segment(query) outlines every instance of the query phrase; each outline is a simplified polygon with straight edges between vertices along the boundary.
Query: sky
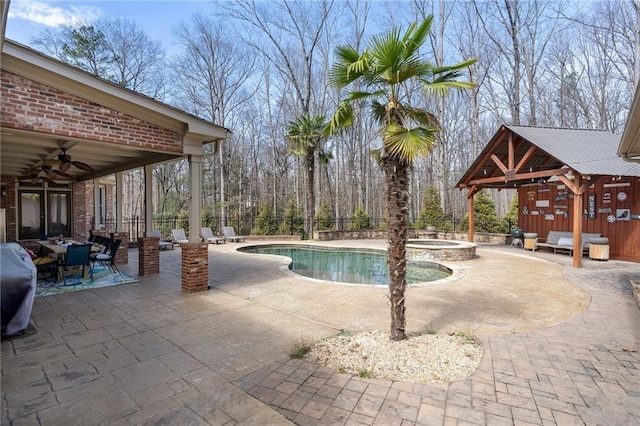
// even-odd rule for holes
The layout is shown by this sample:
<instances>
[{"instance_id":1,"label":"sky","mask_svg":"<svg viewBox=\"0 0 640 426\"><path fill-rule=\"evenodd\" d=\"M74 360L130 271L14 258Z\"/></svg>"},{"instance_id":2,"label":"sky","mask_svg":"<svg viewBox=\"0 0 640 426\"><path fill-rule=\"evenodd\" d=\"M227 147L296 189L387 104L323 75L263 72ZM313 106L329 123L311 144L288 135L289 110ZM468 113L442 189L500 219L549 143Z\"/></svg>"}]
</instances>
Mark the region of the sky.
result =
<instances>
[{"instance_id":1,"label":"sky","mask_svg":"<svg viewBox=\"0 0 640 426\"><path fill-rule=\"evenodd\" d=\"M102 18L110 18L123 17L133 20L151 39L160 41L167 51L171 51L171 39L172 29L181 22L188 21L193 14L200 12L206 14L212 11L214 7L211 0L156 0L152 1L140 0L117 0L105 1L91 0L87 1L25 0L11 0L5 37L26 45L44 29L54 29L64 24L79 25L92 22Z\"/></svg>"}]
</instances>

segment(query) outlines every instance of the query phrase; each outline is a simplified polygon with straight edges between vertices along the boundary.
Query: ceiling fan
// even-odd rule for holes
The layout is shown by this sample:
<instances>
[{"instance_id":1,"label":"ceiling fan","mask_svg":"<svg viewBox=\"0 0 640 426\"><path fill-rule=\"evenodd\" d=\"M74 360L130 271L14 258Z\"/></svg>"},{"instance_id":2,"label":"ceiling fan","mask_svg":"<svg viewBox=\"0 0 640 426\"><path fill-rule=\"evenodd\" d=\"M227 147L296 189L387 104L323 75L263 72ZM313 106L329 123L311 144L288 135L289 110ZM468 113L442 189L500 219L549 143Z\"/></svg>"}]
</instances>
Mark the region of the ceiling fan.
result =
<instances>
[{"instance_id":1,"label":"ceiling fan","mask_svg":"<svg viewBox=\"0 0 640 426\"><path fill-rule=\"evenodd\" d=\"M61 152L58 156L58 160L60 161L60 165L58 167L59 171L64 172L70 169L72 165L81 170L91 173L95 172L94 168L87 164L79 161L73 161L70 155L66 153L67 148L60 147Z\"/></svg>"},{"instance_id":2,"label":"ceiling fan","mask_svg":"<svg viewBox=\"0 0 640 426\"><path fill-rule=\"evenodd\" d=\"M51 165L45 164L38 167L28 170L25 175L19 177L20 180L30 180L34 184L40 181L51 183L55 183L55 180L63 179L72 181L75 180L72 176L63 171L53 169ZM40 174L44 172L44 176Z\"/></svg>"}]
</instances>

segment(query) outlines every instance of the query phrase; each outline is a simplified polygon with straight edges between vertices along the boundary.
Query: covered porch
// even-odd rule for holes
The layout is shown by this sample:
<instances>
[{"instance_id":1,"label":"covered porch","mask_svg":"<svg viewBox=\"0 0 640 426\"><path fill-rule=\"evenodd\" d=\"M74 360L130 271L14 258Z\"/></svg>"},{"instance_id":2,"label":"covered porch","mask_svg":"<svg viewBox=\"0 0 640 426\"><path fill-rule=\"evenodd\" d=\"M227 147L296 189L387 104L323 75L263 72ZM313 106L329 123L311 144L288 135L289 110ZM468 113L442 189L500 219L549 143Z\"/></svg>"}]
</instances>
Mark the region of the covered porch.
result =
<instances>
[{"instance_id":1,"label":"covered porch","mask_svg":"<svg viewBox=\"0 0 640 426\"><path fill-rule=\"evenodd\" d=\"M104 179L108 177L115 185L112 193L117 236L126 240L122 226L123 172L136 168L144 169L144 236L138 242L145 261L138 264L140 275L158 272L157 238L150 237L153 218L152 170L155 164L187 158L189 166L189 192L200 195L202 179L202 157L205 144L214 144L214 152L229 135L229 131L172 107L106 81L9 40L2 42L1 75L2 116L1 129L1 181L0 206L3 241L27 241L54 234L85 242L91 230L99 229L107 201ZM189 241L193 246L185 245L185 249L206 260L199 234L201 219L201 197L195 194L189 206ZM206 283L200 283L198 289L206 288Z\"/></svg>"}]
</instances>

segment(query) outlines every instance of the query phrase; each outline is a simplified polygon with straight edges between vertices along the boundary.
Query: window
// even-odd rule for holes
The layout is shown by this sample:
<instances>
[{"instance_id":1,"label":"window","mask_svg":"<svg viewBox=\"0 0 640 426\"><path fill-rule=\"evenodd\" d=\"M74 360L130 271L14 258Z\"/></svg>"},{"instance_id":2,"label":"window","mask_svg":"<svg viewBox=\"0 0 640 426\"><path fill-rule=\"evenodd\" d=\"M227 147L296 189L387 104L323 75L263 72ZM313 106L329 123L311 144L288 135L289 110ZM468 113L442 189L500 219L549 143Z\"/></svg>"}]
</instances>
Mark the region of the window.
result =
<instances>
[{"instance_id":1,"label":"window","mask_svg":"<svg viewBox=\"0 0 640 426\"><path fill-rule=\"evenodd\" d=\"M24 185L20 185L18 209L18 239L41 239L44 235L55 234L62 234L69 237L72 233L71 220L71 193L68 185L57 184L53 185L44 184L32 189L26 189Z\"/></svg>"},{"instance_id":2,"label":"window","mask_svg":"<svg viewBox=\"0 0 640 426\"><path fill-rule=\"evenodd\" d=\"M99 185L99 201L98 199L99 207L99 223L104 227L106 223L106 189L105 185Z\"/></svg>"}]
</instances>

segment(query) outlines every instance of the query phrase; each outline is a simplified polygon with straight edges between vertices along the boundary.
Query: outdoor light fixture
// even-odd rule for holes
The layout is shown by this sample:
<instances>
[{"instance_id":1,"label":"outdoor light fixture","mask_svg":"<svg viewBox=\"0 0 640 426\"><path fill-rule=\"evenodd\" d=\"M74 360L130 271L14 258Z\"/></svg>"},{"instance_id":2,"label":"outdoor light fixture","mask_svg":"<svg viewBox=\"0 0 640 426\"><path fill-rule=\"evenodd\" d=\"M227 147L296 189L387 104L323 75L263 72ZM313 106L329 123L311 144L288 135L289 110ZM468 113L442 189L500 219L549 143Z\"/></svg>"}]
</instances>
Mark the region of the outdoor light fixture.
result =
<instances>
[{"instance_id":1,"label":"outdoor light fixture","mask_svg":"<svg viewBox=\"0 0 640 426\"><path fill-rule=\"evenodd\" d=\"M5 185L2 185L0 188L0 196L4 197L5 196L7 195L7 190Z\"/></svg>"}]
</instances>

